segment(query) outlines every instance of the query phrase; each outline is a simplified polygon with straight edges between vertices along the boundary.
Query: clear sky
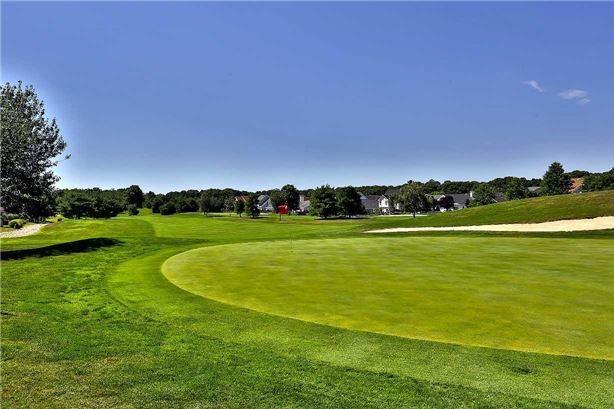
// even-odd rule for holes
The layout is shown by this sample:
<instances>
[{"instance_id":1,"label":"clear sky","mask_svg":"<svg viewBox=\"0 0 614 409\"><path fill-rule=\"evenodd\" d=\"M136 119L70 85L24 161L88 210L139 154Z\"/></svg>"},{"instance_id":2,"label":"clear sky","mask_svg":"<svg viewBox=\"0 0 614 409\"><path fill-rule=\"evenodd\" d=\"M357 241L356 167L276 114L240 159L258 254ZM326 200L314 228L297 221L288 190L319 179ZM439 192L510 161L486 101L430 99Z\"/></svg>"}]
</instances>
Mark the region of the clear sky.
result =
<instances>
[{"instance_id":1,"label":"clear sky","mask_svg":"<svg viewBox=\"0 0 614 409\"><path fill-rule=\"evenodd\" d=\"M539 177L551 161L560 160L567 169L607 170L614 162L614 3L573 4L567 3L502 4L330 3L2 3L2 81L32 83L47 104L49 114L57 117L73 158L59 165L60 187L121 187L133 184L159 192L190 188L229 187L257 190L293 183L300 189L320 185L400 184L409 179L485 180L504 175Z\"/></svg>"}]
</instances>

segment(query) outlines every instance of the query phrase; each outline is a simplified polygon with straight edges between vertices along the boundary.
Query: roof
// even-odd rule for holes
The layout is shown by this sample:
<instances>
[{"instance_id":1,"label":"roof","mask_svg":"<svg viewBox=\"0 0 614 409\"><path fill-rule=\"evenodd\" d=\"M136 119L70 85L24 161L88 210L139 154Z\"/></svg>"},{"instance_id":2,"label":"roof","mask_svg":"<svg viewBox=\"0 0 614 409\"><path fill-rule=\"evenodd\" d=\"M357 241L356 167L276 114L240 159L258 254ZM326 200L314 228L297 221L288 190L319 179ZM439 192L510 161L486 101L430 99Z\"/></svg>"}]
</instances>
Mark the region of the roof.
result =
<instances>
[{"instance_id":1,"label":"roof","mask_svg":"<svg viewBox=\"0 0 614 409\"><path fill-rule=\"evenodd\" d=\"M439 201L442 197L447 196L451 196L454 200L454 204L466 205L470 197L469 194L462 193L459 193L455 194L448 194L430 195L430 196Z\"/></svg>"},{"instance_id":2,"label":"roof","mask_svg":"<svg viewBox=\"0 0 614 409\"><path fill-rule=\"evenodd\" d=\"M528 187L528 189L530 192L536 192L540 190L542 188L539 186L532 186Z\"/></svg>"},{"instance_id":3,"label":"roof","mask_svg":"<svg viewBox=\"0 0 614 409\"><path fill-rule=\"evenodd\" d=\"M378 195L365 195L361 194L361 202L365 209L368 210L373 210L378 208L379 206L379 200L380 196Z\"/></svg>"},{"instance_id":4,"label":"roof","mask_svg":"<svg viewBox=\"0 0 614 409\"><path fill-rule=\"evenodd\" d=\"M579 178L572 178L571 181L571 186L569 190L570 193L580 193L584 184L584 179L585 178L581 177Z\"/></svg>"}]
</instances>

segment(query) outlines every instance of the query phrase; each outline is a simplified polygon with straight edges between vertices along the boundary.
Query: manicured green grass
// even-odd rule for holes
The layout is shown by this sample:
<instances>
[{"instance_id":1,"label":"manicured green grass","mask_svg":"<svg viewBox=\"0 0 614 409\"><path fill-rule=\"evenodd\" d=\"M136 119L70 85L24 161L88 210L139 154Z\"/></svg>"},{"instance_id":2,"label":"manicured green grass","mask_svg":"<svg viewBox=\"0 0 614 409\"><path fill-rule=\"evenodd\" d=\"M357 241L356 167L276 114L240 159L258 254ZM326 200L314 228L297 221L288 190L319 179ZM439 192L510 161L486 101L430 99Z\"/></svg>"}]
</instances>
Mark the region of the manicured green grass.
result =
<instances>
[{"instance_id":1,"label":"manicured green grass","mask_svg":"<svg viewBox=\"0 0 614 409\"><path fill-rule=\"evenodd\" d=\"M363 230L414 222L404 218L326 221L315 221L308 217L289 217L280 223L273 218L251 220L235 217L205 217L196 213L163 217L158 215L124 216L110 220L66 220L45 228L39 235L2 241L2 404L7 407L314 407L532 407L613 407L614 365L612 360L525 352L404 338L318 324L259 312L200 297L171 284L161 272L161 265L170 257L192 249L247 242L255 246L278 240L299 249L299 241L319 239L366 240ZM565 270L561 285L591 286L569 275L574 273L595 279L599 274L588 267L592 247L612 248L613 232L546 235L453 233L430 235L427 240L461 238L469 248L481 247L484 240L543 240L543 256L552 261L553 248L565 260L567 251L581 255L572 263L582 266L575 271ZM601 295L581 292L587 307ZM432 223L442 223L453 214L429 217ZM599 215L601 205L580 204L591 209L591 216ZM612 272L600 291L612 290ZM381 236L367 238L374 243L391 239ZM390 256L379 249L372 258ZM577 218L577 206L570 210ZM415 235L398 240L413 240ZM578 340L578 348L587 346Z\"/></svg>"},{"instance_id":2,"label":"manicured green grass","mask_svg":"<svg viewBox=\"0 0 614 409\"><path fill-rule=\"evenodd\" d=\"M189 291L212 299L269 313L342 327L422 339L490 347L614 359L614 293L612 265L614 258L614 245L608 240L529 238L405 237L374 240L370 238L266 242L257 244L249 243L199 248L177 255L167 260L162 271L172 282Z\"/></svg>"}]
</instances>

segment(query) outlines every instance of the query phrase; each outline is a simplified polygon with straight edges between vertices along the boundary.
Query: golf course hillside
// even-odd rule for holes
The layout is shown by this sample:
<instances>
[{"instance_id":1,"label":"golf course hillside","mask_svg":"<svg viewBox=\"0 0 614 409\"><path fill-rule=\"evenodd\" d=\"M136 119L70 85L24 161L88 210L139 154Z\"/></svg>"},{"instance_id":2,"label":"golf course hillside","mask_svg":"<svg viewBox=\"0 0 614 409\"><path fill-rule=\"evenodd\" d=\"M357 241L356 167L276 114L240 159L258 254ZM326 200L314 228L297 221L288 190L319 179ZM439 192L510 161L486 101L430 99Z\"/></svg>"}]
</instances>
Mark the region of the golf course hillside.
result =
<instances>
[{"instance_id":1,"label":"golf course hillside","mask_svg":"<svg viewBox=\"0 0 614 409\"><path fill-rule=\"evenodd\" d=\"M537 223L561 220L594 218L614 215L614 189L605 191L593 192L571 195L545 196L526 199L500 202L484 206L466 208L459 211L444 212L430 217L403 218L399 220L384 217L380 224L392 227L424 227L481 225L492 224L525 223Z\"/></svg>"},{"instance_id":2,"label":"golf course hillside","mask_svg":"<svg viewBox=\"0 0 614 409\"><path fill-rule=\"evenodd\" d=\"M544 233L452 232L398 235L366 235L365 231L390 227L543 222L614 215L614 191L523 200L419 217L381 217L323 220L307 216L264 216L254 219L226 214L185 213L167 216L145 212L137 216L123 215L108 219L63 219L30 236L2 240L2 400L5 407L289 407L554 408L578 407L605 408L614 407L614 230Z\"/></svg>"}]
</instances>

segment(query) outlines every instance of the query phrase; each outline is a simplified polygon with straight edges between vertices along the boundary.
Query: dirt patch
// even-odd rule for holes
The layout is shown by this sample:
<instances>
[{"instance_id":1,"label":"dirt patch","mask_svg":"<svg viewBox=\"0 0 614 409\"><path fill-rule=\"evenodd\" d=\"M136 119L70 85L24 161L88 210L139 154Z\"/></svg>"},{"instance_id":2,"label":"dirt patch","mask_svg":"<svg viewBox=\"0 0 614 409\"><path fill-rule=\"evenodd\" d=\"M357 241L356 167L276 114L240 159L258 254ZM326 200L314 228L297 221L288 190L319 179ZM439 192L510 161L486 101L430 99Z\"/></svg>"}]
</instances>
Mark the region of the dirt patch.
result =
<instances>
[{"instance_id":1,"label":"dirt patch","mask_svg":"<svg viewBox=\"0 0 614 409\"><path fill-rule=\"evenodd\" d=\"M539 223L513 224L479 225L442 227L423 227L401 228L391 228L366 231L366 233L396 233L409 232L432 231L488 231L511 232L561 232L584 231L614 229L614 216L608 216L589 219L583 219L563 220Z\"/></svg>"}]
</instances>

